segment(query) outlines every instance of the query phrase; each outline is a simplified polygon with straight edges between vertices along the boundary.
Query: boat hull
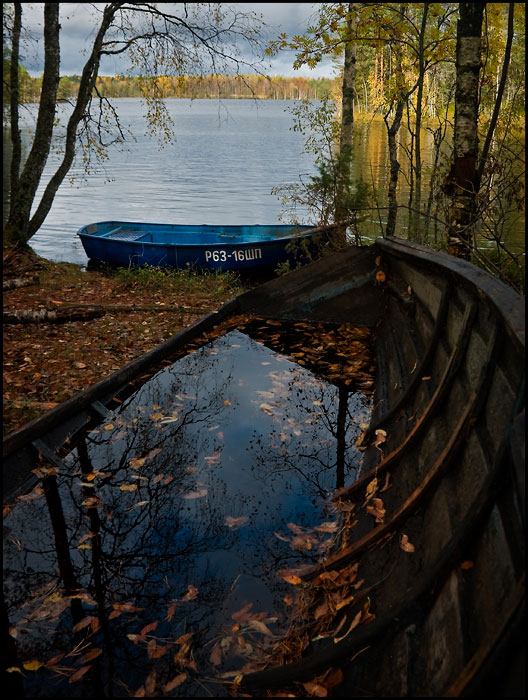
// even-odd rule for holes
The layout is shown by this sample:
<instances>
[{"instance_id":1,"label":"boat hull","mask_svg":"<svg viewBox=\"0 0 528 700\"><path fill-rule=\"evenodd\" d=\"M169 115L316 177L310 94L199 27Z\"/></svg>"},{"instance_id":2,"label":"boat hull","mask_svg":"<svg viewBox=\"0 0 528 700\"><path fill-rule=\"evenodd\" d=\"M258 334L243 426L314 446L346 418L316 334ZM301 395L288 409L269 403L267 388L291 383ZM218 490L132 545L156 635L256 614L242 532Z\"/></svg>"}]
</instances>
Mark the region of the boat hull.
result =
<instances>
[{"instance_id":1,"label":"boat hull","mask_svg":"<svg viewBox=\"0 0 528 700\"><path fill-rule=\"evenodd\" d=\"M91 224L82 228L77 232L87 256L91 260L118 265L143 267L147 266L178 269L228 270L241 270L276 266L281 263L307 263L316 251L322 233L308 226L275 225L219 226L189 226L109 221Z\"/></svg>"},{"instance_id":2,"label":"boat hull","mask_svg":"<svg viewBox=\"0 0 528 700\"><path fill-rule=\"evenodd\" d=\"M525 470L524 433L525 320L524 299L497 280L464 261L398 239L380 239L367 249L349 248L243 293L152 351L4 439L4 492L11 498L30 489L39 455L55 465L61 451L126 387L191 342L239 313L270 319L360 324L375 329L376 382L372 420L362 439L365 450L359 479L332 494L331 502L348 524L333 545L315 565L298 572L296 583L315 596L293 636L308 633L308 644L299 657L268 661L265 670L239 675L241 693L287 694L304 683L333 678L340 685L339 696L419 697L466 696L524 697ZM332 607L338 613L326 629L317 628L318 620Z\"/></svg>"}]
</instances>

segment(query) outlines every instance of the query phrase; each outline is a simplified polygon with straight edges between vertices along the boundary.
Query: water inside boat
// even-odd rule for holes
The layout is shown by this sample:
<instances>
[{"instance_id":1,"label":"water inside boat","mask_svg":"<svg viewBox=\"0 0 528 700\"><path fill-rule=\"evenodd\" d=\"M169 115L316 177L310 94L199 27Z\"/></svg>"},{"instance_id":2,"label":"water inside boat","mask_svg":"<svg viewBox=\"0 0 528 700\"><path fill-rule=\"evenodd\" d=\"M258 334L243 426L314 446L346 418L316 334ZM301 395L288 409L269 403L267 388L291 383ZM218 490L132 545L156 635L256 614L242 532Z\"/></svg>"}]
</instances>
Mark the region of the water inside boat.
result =
<instances>
[{"instance_id":1,"label":"water inside boat","mask_svg":"<svg viewBox=\"0 0 528 700\"><path fill-rule=\"evenodd\" d=\"M368 423L371 410L372 365L368 330L322 324L284 323L246 318L216 337L204 338L153 374L140 379L114 402L115 409L103 422L86 432L64 459L65 470L41 464L39 486L13 503L4 520L4 584L12 635L16 641L26 697L134 696L155 694L194 696L225 696L235 674L251 668L287 627L294 610L294 588L288 580L288 570L318 561L334 540L339 527L339 513L328 503L329 494L356 479L362 460L356 442Z\"/></svg>"}]
</instances>

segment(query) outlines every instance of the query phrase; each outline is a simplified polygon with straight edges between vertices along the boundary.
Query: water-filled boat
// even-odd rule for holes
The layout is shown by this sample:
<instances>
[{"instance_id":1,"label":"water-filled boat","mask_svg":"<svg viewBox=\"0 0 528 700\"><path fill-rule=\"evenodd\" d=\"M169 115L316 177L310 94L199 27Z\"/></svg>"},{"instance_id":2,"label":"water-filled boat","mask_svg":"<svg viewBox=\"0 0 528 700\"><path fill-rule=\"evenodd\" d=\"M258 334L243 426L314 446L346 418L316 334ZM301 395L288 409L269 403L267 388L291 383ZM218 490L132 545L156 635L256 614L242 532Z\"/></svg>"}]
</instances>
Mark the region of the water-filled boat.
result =
<instances>
[{"instance_id":1,"label":"water-filled boat","mask_svg":"<svg viewBox=\"0 0 528 700\"><path fill-rule=\"evenodd\" d=\"M525 311L523 298L498 280L465 261L399 239L379 239L367 248L350 247L241 294L148 354L4 438L4 491L12 498L28 492L44 474L34 471L39 459L57 470L67 469L64 456L87 427L107 420L121 391L190 342L240 313L281 322L351 324L372 330L377 370L371 419L358 440L363 456L359 475L327 496L340 524L329 546L317 560L290 571L277 570L277 578L290 586L290 626L279 639L270 632L268 618L254 618L244 628L240 611L229 617L235 641L250 627L273 642L265 658L244 662L209 687L209 694L224 695L230 692L259 697L269 694L401 697L464 696L524 697L525 488L524 483ZM166 689L200 676L200 669L181 668ZM154 644L149 658L159 671L162 650ZM195 595L190 589L181 599Z\"/></svg>"},{"instance_id":2,"label":"water-filled boat","mask_svg":"<svg viewBox=\"0 0 528 700\"><path fill-rule=\"evenodd\" d=\"M112 221L104 221L84 226L77 232L89 260L127 266L147 266L182 269L229 270L242 270L266 267L273 267L286 262L306 262L315 251L317 242L321 236L321 230L309 226L280 224L274 225L185 225Z\"/></svg>"}]
</instances>

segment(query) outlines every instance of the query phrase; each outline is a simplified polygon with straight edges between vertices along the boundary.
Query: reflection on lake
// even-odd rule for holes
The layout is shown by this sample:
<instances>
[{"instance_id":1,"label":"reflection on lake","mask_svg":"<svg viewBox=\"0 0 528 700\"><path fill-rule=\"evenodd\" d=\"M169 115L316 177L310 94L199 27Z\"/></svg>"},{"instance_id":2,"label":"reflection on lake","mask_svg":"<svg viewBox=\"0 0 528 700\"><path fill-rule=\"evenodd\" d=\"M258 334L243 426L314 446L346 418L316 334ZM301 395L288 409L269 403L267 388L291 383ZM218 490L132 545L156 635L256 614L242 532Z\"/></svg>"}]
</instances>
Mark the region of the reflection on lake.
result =
<instances>
[{"instance_id":1,"label":"reflection on lake","mask_svg":"<svg viewBox=\"0 0 528 700\"><path fill-rule=\"evenodd\" d=\"M337 533L337 515L324 501L335 488L355 480L361 457L354 444L370 414L370 398L353 390L346 368L334 385L240 331L232 330L160 370L133 393L98 427L89 431L66 457L64 468L50 473L32 493L19 499L4 520L8 535L4 542L4 583L10 621L22 663L29 664L24 683L28 697L132 696L136 693L192 696L229 695L221 677L251 664L288 625L292 588L277 572L317 561ZM343 328L343 343L358 344ZM361 368L371 360L359 360L357 351L356 368Z\"/></svg>"},{"instance_id":2,"label":"reflection on lake","mask_svg":"<svg viewBox=\"0 0 528 700\"><path fill-rule=\"evenodd\" d=\"M86 264L87 258L75 233L82 226L95 221L117 220L185 224L277 224L282 213L281 202L270 191L276 186L295 183L315 172L312 156L304 153L304 136L292 130L293 118L289 110L296 102L284 100L235 100L177 99L167 100L167 106L174 123L176 142L160 150L156 138L145 133L144 108L140 99L117 99L112 101L118 111L127 138L125 149L111 148L103 171L91 174L85 181L82 165L75 166L57 193L49 215L30 243L37 253L51 260ZM385 207L389 168L386 127L381 120L355 123L353 177L362 179L378 189L378 205ZM409 197L409 176L405 149L410 147L408 133L402 128L398 137L400 146L398 158L403 170L399 177L398 197L400 204L407 205ZM422 204L428 199L430 177L434 159L434 142L432 132L424 129L422 133L423 181ZM512 248L524 249L524 220L512 217ZM379 215L373 214L365 229L370 237L377 237L386 220L385 209ZM10 170L6 158L10 151L10 145L4 130L4 211ZM31 127L36 105L26 105L22 115L26 129ZM44 176L49 178L59 162L60 154L52 151ZM406 236L407 215L403 210L398 217L398 235ZM64 119L70 107L59 103L58 114ZM306 211L300 210L297 214L302 218Z\"/></svg>"}]
</instances>

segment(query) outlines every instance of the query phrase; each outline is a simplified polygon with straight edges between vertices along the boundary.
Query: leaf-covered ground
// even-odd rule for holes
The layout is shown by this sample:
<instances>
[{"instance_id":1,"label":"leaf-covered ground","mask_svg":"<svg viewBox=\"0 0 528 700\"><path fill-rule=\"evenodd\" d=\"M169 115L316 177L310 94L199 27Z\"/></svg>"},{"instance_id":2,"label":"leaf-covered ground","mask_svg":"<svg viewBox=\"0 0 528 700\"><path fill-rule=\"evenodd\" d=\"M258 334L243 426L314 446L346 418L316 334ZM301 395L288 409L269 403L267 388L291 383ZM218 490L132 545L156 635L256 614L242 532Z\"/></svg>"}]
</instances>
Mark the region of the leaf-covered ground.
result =
<instances>
[{"instance_id":1,"label":"leaf-covered ground","mask_svg":"<svg viewBox=\"0 0 528 700\"><path fill-rule=\"evenodd\" d=\"M202 316L215 309L239 291L238 280L231 275L203 275L187 273L165 275L151 271L134 275L126 270L118 274L100 271L85 271L80 266L63 263L57 264L38 258L28 259L4 250L4 281L25 276L38 276L38 284L3 291L3 313L24 310L48 310L93 306L111 308L104 315L84 321L61 322L3 323L3 337L4 435L12 431L144 354Z\"/></svg>"}]
</instances>

